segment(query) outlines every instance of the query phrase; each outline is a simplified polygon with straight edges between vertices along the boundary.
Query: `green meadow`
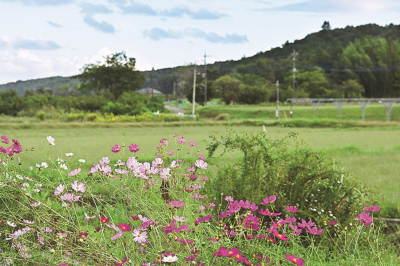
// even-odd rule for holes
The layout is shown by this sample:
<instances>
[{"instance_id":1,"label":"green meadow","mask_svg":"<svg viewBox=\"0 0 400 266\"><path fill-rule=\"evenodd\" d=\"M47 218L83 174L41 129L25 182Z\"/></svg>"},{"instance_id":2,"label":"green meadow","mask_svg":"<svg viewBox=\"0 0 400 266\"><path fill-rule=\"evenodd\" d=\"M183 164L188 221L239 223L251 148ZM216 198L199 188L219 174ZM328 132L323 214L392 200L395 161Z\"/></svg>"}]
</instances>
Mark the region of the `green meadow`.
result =
<instances>
[{"instance_id":1,"label":"green meadow","mask_svg":"<svg viewBox=\"0 0 400 266\"><path fill-rule=\"evenodd\" d=\"M33 159L32 153L42 153L47 155L42 159L47 162L61 158L79 164L77 159L86 159L86 164L83 169L88 171L92 163L97 163L102 156L109 156L111 160L125 159L132 155L127 147L134 142L140 145L140 151L134 156L139 156L139 160L146 160L153 159L155 148L162 137L167 137L171 148L175 153L178 146L174 134L185 137L189 141L197 141L197 146L191 149L199 150L200 154L207 155L206 149L210 134L220 136L226 133L227 129L226 123L199 126L189 125L177 127L173 126L149 126L143 125L139 127L132 124L121 127L104 124L104 126L92 127L90 123L81 123L80 127L62 128L47 128L9 129L2 127L0 134L20 140L23 149L35 148L21 160L21 168L35 167L35 163L41 163ZM395 217L400 218L400 179L399 175L400 165L400 127L385 127L349 128L293 128L276 126L274 127L266 127L267 133L272 139L284 137L290 132L298 132L298 138L314 150L321 152L336 162L338 167L342 168L366 186L377 191L383 197L378 196L387 217ZM255 126L235 125L231 128L236 132L248 132L263 131L262 126ZM125 149L120 153L114 155L111 151L112 145L125 143ZM50 149L46 138L49 134L56 139L56 145ZM190 152L189 147L184 145L183 153ZM74 153L74 157L65 157L66 152ZM235 155L231 155L224 160L232 160Z\"/></svg>"}]
</instances>

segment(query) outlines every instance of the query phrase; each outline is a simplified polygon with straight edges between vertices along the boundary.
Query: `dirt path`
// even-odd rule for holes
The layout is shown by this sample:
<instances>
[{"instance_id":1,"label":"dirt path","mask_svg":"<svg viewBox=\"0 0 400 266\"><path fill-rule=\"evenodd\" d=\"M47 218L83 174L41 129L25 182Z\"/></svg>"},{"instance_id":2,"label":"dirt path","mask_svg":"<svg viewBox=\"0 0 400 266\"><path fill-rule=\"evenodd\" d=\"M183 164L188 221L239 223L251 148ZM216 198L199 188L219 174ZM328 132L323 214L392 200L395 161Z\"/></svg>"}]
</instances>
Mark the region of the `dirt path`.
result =
<instances>
[{"instance_id":1,"label":"dirt path","mask_svg":"<svg viewBox=\"0 0 400 266\"><path fill-rule=\"evenodd\" d=\"M178 108L174 106L166 105L164 105L166 109L167 109L175 113L176 114L180 113L184 113L185 111L185 110Z\"/></svg>"}]
</instances>

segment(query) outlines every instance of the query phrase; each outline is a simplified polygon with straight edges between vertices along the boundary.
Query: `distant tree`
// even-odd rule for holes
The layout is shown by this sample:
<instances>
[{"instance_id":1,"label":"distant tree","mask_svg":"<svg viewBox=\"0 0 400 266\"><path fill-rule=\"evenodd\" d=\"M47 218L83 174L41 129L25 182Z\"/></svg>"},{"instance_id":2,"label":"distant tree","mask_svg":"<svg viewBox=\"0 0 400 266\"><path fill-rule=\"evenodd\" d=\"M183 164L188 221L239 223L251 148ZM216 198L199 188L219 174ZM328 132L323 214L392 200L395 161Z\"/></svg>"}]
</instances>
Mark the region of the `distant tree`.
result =
<instances>
[{"instance_id":1,"label":"distant tree","mask_svg":"<svg viewBox=\"0 0 400 266\"><path fill-rule=\"evenodd\" d=\"M334 86L334 92L336 93L335 97L350 98L357 98L362 97L362 95L365 91L364 87L360 84L359 84L357 80L352 79L344 81L341 85Z\"/></svg>"},{"instance_id":2,"label":"distant tree","mask_svg":"<svg viewBox=\"0 0 400 266\"><path fill-rule=\"evenodd\" d=\"M215 95L221 97L223 101L227 104L233 103L237 102L242 92L243 88L243 84L241 84L240 80L232 76L226 75L219 78L213 82L212 88L214 91Z\"/></svg>"},{"instance_id":3,"label":"distant tree","mask_svg":"<svg viewBox=\"0 0 400 266\"><path fill-rule=\"evenodd\" d=\"M104 64L93 64L85 65L81 74L72 77L75 78L79 78L82 83L80 89L82 91L94 91L98 94L104 94L113 101L117 100L119 96L126 92L135 91L143 85L144 81L144 77L135 67L136 62L135 58L128 58L124 51L107 56Z\"/></svg>"},{"instance_id":4,"label":"distant tree","mask_svg":"<svg viewBox=\"0 0 400 266\"><path fill-rule=\"evenodd\" d=\"M331 28L329 22L330 21L324 21L323 26L322 24L322 29L325 30L331 30Z\"/></svg>"}]
</instances>

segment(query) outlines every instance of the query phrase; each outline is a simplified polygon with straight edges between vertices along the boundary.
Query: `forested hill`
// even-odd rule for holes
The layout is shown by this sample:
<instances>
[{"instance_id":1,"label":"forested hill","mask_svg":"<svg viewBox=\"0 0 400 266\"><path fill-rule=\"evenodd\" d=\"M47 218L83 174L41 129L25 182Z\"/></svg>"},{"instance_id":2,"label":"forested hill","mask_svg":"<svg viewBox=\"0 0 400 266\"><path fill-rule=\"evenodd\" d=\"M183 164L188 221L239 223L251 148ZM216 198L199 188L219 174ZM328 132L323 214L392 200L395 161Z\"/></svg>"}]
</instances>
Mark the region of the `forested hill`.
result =
<instances>
[{"instance_id":1,"label":"forested hill","mask_svg":"<svg viewBox=\"0 0 400 266\"><path fill-rule=\"evenodd\" d=\"M245 57L240 60L219 62L208 65L208 97L212 97L213 93L219 93L211 90L221 86L212 86L214 81L224 75L228 75L237 79L243 84L245 93L258 95L254 87L259 87L263 84L272 91L275 83L279 79L281 87L283 99L292 95L292 74L293 62L291 54L295 50L298 54L296 62L296 97L400 97L400 25L393 25L381 26L374 24L368 24L355 27L351 26L341 29L331 30L327 29L307 35L304 39L298 40L291 43L287 42L283 45L250 57ZM157 89L166 92L172 92L173 82L180 84L180 80L187 78L190 81L177 87L190 96L190 85L192 81L188 71L193 68L188 66L154 71L153 76L153 81ZM202 93L202 80L201 75L198 79L198 92L196 97L201 103ZM150 80L151 72L145 72L146 80ZM273 100L274 95L270 93L265 96Z\"/></svg>"},{"instance_id":2,"label":"forested hill","mask_svg":"<svg viewBox=\"0 0 400 266\"><path fill-rule=\"evenodd\" d=\"M323 30L308 35L304 38L291 43L287 42L280 47L273 48L250 57L244 57L240 60L219 62L207 65L207 91L209 99L215 96L221 96L219 89L224 83L219 79L224 78L223 82L240 82L242 94L248 94L245 102L252 103L251 96L257 101L259 93L267 91L261 100L274 100L272 92L276 79L280 81L283 98L292 96L292 74L293 62L291 54L294 50L298 53L296 64L296 97L400 97L400 25L393 25L381 26L374 24L363 25L355 27L351 26L341 29L330 30L329 24ZM153 84L154 88L165 93L173 93L174 83L178 94L190 96L193 82L193 66L180 66L174 68L170 68L141 72L147 77L143 87L149 87ZM41 88L54 90L62 86L75 86L78 81L67 78L53 77L51 78L16 82L0 86L0 90L15 89L20 93L27 89L34 90ZM203 75L199 75L197 79L197 99L200 103L204 95ZM203 71L203 67L199 67L199 72Z\"/></svg>"}]
</instances>

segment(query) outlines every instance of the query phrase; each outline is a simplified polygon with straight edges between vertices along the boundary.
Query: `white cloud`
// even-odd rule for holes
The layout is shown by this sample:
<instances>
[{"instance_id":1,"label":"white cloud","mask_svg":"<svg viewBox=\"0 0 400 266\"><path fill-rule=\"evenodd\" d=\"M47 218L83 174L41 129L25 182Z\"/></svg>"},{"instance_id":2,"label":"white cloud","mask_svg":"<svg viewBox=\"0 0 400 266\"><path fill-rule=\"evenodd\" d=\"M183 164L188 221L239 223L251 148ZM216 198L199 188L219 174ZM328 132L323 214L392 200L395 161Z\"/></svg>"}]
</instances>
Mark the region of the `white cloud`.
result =
<instances>
[{"instance_id":1,"label":"white cloud","mask_svg":"<svg viewBox=\"0 0 400 266\"><path fill-rule=\"evenodd\" d=\"M107 47L103 47L94 54L87 56L75 56L70 58L61 56L55 57L47 56L43 56L35 52L24 50L0 53L0 73L8 73L4 76L0 75L0 85L9 82L14 82L17 80L23 80L41 78L53 76L69 76L78 74L84 65L92 63L103 62L104 56L114 53Z\"/></svg>"}]
</instances>

